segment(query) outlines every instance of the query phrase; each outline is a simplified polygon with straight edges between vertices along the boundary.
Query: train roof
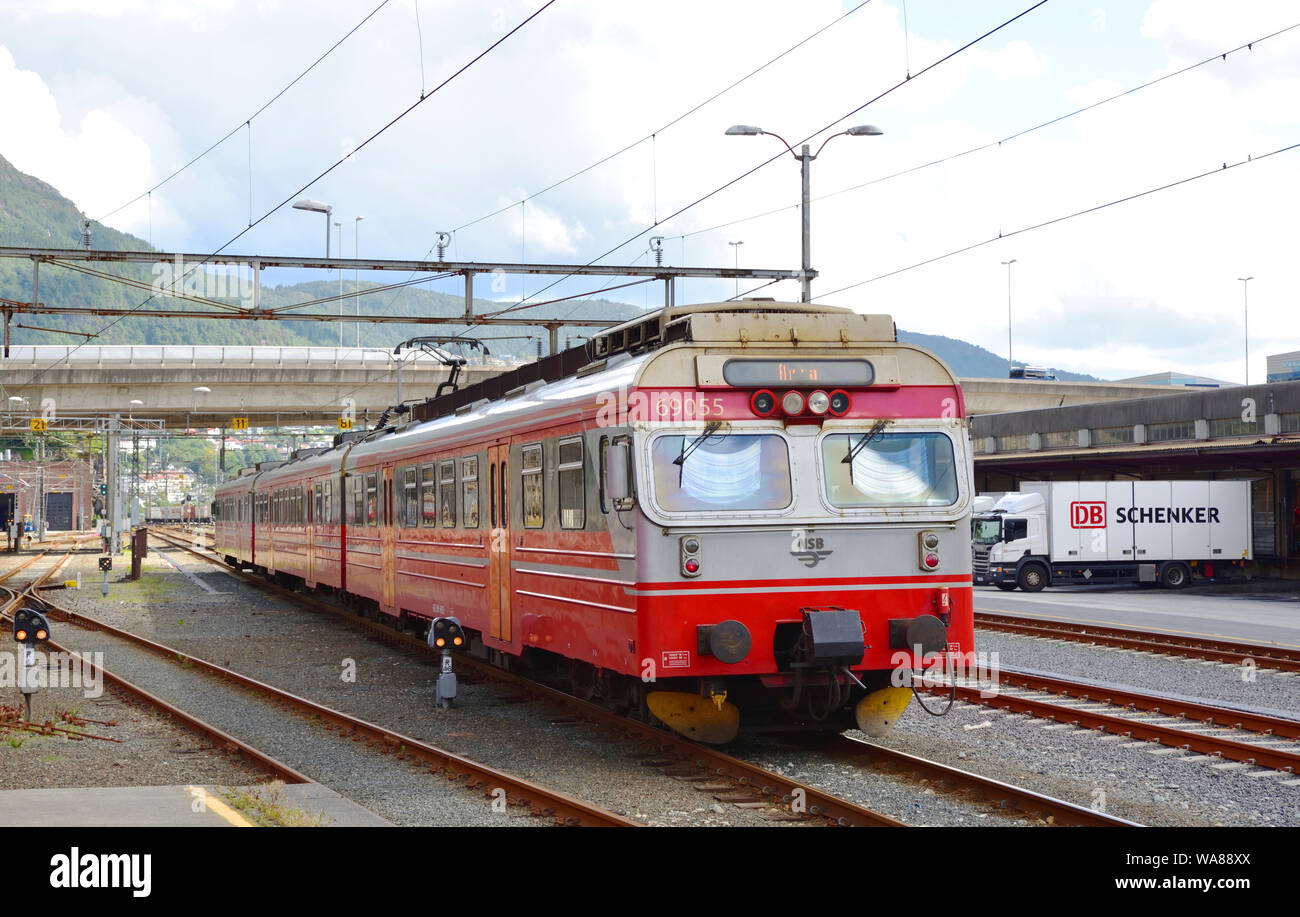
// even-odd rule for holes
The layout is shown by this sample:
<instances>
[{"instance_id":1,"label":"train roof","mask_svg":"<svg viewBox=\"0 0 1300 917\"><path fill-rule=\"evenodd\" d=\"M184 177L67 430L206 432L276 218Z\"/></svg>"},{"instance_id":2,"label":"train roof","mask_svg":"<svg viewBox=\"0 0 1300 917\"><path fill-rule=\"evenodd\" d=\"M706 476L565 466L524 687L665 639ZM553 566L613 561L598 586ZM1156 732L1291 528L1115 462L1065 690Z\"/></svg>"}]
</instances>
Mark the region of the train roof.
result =
<instances>
[{"instance_id":1,"label":"train roof","mask_svg":"<svg viewBox=\"0 0 1300 917\"><path fill-rule=\"evenodd\" d=\"M266 475L266 480L277 480L326 467L337 468L346 459L349 466L371 453L419 443L431 428L444 432L482 424L485 419L497 421L551 407L562 417L565 406L583 404L599 393L632 386L651 355L675 343L764 345L873 343L913 350L909 345L897 345L895 325L889 315L859 313L840 307L759 299L661 308L599 332L588 342L442 396L413 405L405 425L341 434L332 448L295 456Z\"/></svg>"}]
</instances>

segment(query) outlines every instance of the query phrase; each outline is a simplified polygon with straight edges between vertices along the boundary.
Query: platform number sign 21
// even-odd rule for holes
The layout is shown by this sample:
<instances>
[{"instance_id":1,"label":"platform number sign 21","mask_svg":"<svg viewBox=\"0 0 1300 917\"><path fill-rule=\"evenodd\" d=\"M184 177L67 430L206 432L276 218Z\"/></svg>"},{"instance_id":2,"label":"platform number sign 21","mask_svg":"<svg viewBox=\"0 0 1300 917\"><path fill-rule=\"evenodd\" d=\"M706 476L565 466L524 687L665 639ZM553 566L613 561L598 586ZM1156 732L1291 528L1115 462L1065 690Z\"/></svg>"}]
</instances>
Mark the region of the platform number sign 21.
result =
<instances>
[{"instance_id":1,"label":"platform number sign 21","mask_svg":"<svg viewBox=\"0 0 1300 917\"><path fill-rule=\"evenodd\" d=\"M48 421L43 418L32 418L30 421L30 429L34 432L46 432L48 429Z\"/></svg>"}]
</instances>

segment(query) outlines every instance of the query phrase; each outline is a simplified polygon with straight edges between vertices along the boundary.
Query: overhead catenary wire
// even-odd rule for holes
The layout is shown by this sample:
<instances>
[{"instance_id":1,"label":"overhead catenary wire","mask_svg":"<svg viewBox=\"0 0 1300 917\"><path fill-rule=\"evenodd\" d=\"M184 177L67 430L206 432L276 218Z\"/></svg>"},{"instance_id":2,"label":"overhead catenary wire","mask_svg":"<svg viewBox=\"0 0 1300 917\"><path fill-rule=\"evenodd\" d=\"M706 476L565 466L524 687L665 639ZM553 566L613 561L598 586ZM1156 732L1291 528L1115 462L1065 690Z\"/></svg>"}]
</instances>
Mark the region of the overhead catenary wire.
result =
<instances>
[{"instance_id":1,"label":"overhead catenary wire","mask_svg":"<svg viewBox=\"0 0 1300 917\"><path fill-rule=\"evenodd\" d=\"M909 78L899 81L855 108L791 145L795 147L807 142L833 128L926 73L981 42L1046 4L1049 0L1039 0L1034 4L927 65ZM765 160L680 208L659 222L661 224L672 220L785 156L788 151L782 150ZM590 266L614 253L657 227L652 225L636 232L623 241L587 262L584 266ZM574 275L566 274L535 292L534 296L540 295ZM509 312L532 307L524 301L504 311Z\"/></svg>"},{"instance_id":2,"label":"overhead catenary wire","mask_svg":"<svg viewBox=\"0 0 1300 917\"><path fill-rule=\"evenodd\" d=\"M1253 50L1254 46L1299 28L1299 22L1253 40L1219 52L1197 62L1015 132L1001 138L863 182L811 198L811 203L816 203L952 161L1008 143L1019 138L1121 99L1171 79L1191 72L1243 50ZM708 227L664 238L667 240L681 239L716 231L799 208L800 204L796 202Z\"/></svg>"},{"instance_id":3,"label":"overhead catenary wire","mask_svg":"<svg viewBox=\"0 0 1300 917\"><path fill-rule=\"evenodd\" d=\"M390 0L383 0L376 7L306 68L302 71L251 115L241 121L219 139L150 188L122 204L95 221L100 223L162 187L220 146L265 111L290 89L306 76L385 6Z\"/></svg>"},{"instance_id":4,"label":"overhead catenary wire","mask_svg":"<svg viewBox=\"0 0 1300 917\"><path fill-rule=\"evenodd\" d=\"M556 0L547 1L447 77L422 98L411 104L356 146L353 150L340 158L252 222L248 227L239 231L213 252L188 270L171 284L172 288L192 272L206 264L240 238L288 203L329 174L424 103L505 42L554 4ZM156 291L126 313L115 318L94 334L98 337L125 318L139 311L157 296ZM60 359L43 368L32 377L33 382L54 367L68 359L83 343L72 349Z\"/></svg>"},{"instance_id":5,"label":"overhead catenary wire","mask_svg":"<svg viewBox=\"0 0 1300 917\"><path fill-rule=\"evenodd\" d=\"M451 232L454 244L461 231L509 211L514 208L543 195L615 159L649 141L654 145L658 134L669 129L819 36L869 4L872 0L863 0L811 34L742 76L651 132L611 153L536 191L453 228ZM657 215L657 164L656 160L653 192L655 200L654 209ZM436 246L436 242L427 249L424 257L427 261ZM391 306L400 295L400 290L386 305ZM655 224L659 222L656 215Z\"/></svg>"},{"instance_id":6,"label":"overhead catenary wire","mask_svg":"<svg viewBox=\"0 0 1300 917\"><path fill-rule=\"evenodd\" d=\"M843 286L819 295L826 297L834 295L951 258L987 245L1136 200L1208 177L1223 174L1231 170L1300 148L1300 141L1257 156L1250 156L1235 162L1225 162L1219 167L1163 184L1149 189L1003 233L894 270Z\"/></svg>"}]
</instances>

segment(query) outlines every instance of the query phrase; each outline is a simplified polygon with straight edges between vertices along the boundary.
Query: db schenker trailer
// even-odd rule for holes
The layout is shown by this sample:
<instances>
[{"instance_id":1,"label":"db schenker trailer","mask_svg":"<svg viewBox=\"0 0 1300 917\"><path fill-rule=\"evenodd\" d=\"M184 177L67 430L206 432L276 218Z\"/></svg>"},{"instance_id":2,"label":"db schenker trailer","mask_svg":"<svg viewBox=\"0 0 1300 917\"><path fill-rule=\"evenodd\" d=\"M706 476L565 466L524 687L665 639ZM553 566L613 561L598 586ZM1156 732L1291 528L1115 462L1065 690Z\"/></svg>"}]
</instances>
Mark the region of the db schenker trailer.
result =
<instances>
[{"instance_id":1,"label":"db schenker trailer","mask_svg":"<svg viewBox=\"0 0 1300 917\"><path fill-rule=\"evenodd\" d=\"M1197 575L1208 577L1238 574L1252 558L1249 481L1084 481L1023 483L1020 491L1002 495L990 510L972 516L973 583L1036 592L1047 586L1107 583L1159 583L1168 588L1183 588Z\"/></svg>"}]
</instances>

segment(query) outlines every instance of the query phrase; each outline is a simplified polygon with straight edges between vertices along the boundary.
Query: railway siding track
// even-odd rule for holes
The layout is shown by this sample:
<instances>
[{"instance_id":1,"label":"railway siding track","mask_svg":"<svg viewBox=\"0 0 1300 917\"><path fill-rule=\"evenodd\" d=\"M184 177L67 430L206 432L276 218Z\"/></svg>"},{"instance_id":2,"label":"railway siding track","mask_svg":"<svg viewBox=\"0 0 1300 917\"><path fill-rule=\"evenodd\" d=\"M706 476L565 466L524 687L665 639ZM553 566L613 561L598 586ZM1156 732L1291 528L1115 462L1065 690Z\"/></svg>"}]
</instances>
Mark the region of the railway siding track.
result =
<instances>
[{"instance_id":1,"label":"railway siding track","mask_svg":"<svg viewBox=\"0 0 1300 917\"><path fill-rule=\"evenodd\" d=\"M958 683L955 697L967 703L1017 713L1133 739L1293 774L1300 765L1300 744L1292 741L1300 731L1300 723L1273 717L1136 692L1027 673L1004 670L999 672L999 691L991 696L987 686ZM932 693L947 694L952 688L951 684L927 686ZM1247 729L1255 731L1255 742L1239 738ZM1051 695L1051 699L1041 699L1016 689ZM1105 711L1097 707L1125 708L1123 713ZM1212 733L1231 732L1232 737Z\"/></svg>"},{"instance_id":2,"label":"railway siding track","mask_svg":"<svg viewBox=\"0 0 1300 917\"><path fill-rule=\"evenodd\" d=\"M300 713L338 734L401 760L409 759L452 781L462 781L469 790L485 790L484 795L491 798L493 790L504 790L507 804L526 808L539 817L552 816L563 825L636 827L639 823L388 729L348 715L273 686L55 604L47 596L37 596L55 620L89 630L101 631L168 659L169 664L198 669L210 676L225 679L256 695ZM235 738L187 714L155 696L123 681L126 689L209 732L214 738L283 772L291 783L314 781Z\"/></svg>"},{"instance_id":3,"label":"railway siding track","mask_svg":"<svg viewBox=\"0 0 1300 917\"><path fill-rule=\"evenodd\" d=\"M1178 635L1174 634L1069 622L1050 621L1045 619L976 611L975 627L1028 636L1073 641L1239 665L1249 658L1258 667L1300 674L1300 652L1283 647Z\"/></svg>"},{"instance_id":4,"label":"railway siding track","mask_svg":"<svg viewBox=\"0 0 1300 917\"><path fill-rule=\"evenodd\" d=\"M897 820L846 801L818 789L654 727L614 714L609 710L467 656L457 656L458 665L486 678L507 684L525 694L562 704L576 715L598 721L603 728L617 730L651 744L657 751L642 764L662 769L668 776L694 783L699 790L712 793L717 801L747 807L779 805L770 818L788 820L818 817L837 825L902 825ZM1134 822L1101 813L980 775L841 735L834 745L836 753L858 760L867 760L969 790L988 800L1005 803L1029 815L1046 818L1055 825L1138 826ZM168 545L185 550L260 588L362 627L388 643L430 657L437 655L421 640L328 603L229 567L215 555L201 551L169 535L150 531Z\"/></svg>"}]
</instances>

